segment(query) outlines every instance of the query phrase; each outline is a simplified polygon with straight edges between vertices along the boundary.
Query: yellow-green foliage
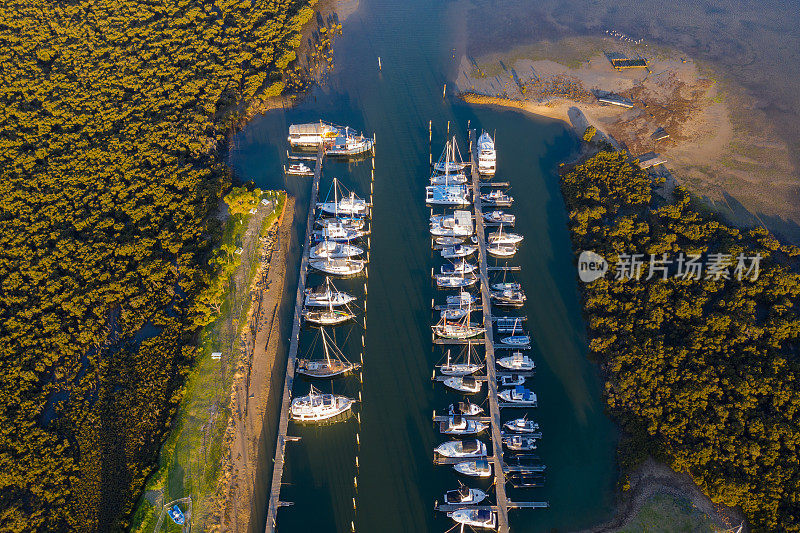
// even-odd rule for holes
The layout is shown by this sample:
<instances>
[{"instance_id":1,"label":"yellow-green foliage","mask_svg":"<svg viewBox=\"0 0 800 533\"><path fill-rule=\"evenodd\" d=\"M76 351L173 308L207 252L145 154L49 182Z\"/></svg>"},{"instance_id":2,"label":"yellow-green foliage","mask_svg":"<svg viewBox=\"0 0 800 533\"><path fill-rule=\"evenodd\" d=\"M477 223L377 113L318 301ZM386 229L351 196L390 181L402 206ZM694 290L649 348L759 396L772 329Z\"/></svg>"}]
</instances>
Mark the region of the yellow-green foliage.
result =
<instances>
[{"instance_id":1,"label":"yellow-green foliage","mask_svg":"<svg viewBox=\"0 0 800 533\"><path fill-rule=\"evenodd\" d=\"M311 17L314 0L276 0L268 2L208 1L77 0L68 2L7 0L0 4L0 374L0 531L124 529L131 506L151 469L194 351L187 345L194 327L186 312L204 282L209 229L205 224L228 180L215 148L236 118L234 105L268 87L271 94L281 90L279 66L292 60L301 25Z\"/></svg>"},{"instance_id":2,"label":"yellow-green foliage","mask_svg":"<svg viewBox=\"0 0 800 533\"><path fill-rule=\"evenodd\" d=\"M800 278L793 264L798 249L782 245L764 229L740 231L694 209L688 192L678 187L673 202L658 208L652 206L650 179L622 153L602 152L562 177L562 189L570 214L572 237L576 250L592 250L613 261L618 254L643 254L646 259L641 280L613 280L612 274L583 286L591 352L604 368L608 406L630 436L625 455L647 452L666 459L678 471L687 471L715 502L742 507L754 529L761 531L799 531L800 521L800 366L795 349L800 335ZM690 279L647 277L650 254L674 256L681 253L761 254L764 258L758 280Z\"/></svg>"}]
</instances>

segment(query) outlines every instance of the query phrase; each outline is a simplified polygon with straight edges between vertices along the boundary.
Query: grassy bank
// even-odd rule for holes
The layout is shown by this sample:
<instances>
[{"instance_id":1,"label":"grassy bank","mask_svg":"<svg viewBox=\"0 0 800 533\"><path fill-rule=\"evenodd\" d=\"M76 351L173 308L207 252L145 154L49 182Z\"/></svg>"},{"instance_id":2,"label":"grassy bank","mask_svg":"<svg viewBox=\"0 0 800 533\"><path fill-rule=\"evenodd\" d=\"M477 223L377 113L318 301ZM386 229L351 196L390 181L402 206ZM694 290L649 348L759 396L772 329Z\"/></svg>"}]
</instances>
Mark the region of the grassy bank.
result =
<instances>
[{"instance_id":1,"label":"grassy bank","mask_svg":"<svg viewBox=\"0 0 800 533\"><path fill-rule=\"evenodd\" d=\"M214 320L201 329L195 365L187 378L180 410L173 421L172 430L161 451L158 470L147 483L145 495L141 500L133 521L132 531L153 531L163 504L181 498L192 497L192 527L203 526L212 510L211 500L217 488L223 454L223 443L231 406L231 387L240 351L240 340L251 306L250 290L261 258L261 239L267 235L281 214L286 202L286 193L270 191L263 195L266 199L274 201L275 209L259 204L259 212L252 214L248 212L231 214L226 221L219 249L241 250L241 262L233 273L219 273L228 277L219 313ZM160 529L165 530L176 526L166 517ZM221 360L211 359L214 352L222 352ZM184 512L189 507L185 504L180 504ZM211 279L212 285L220 280Z\"/></svg>"}]
</instances>

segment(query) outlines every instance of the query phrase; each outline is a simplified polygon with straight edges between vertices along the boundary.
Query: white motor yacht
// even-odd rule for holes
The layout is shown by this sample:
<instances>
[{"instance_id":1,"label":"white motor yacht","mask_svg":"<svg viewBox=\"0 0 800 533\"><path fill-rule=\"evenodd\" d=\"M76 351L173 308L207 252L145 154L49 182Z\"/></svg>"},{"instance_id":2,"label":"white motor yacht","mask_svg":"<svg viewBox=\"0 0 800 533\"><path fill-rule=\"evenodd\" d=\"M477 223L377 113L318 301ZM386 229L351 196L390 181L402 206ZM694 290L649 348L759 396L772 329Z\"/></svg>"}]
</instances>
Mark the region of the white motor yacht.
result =
<instances>
[{"instance_id":1,"label":"white motor yacht","mask_svg":"<svg viewBox=\"0 0 800 533\"><path fill-rule=\"evenodd\" d=\"M481 502L487 497L486 493L479 489L470 488L462 485L458 488L460 489L447 491L444 496L444 503L450 505L474 505Z\"/></svg>"},{"instance_id":2,"label":"white motor yacht","mask_svg":"<svg viewBox=\"0 0 800 533\"><path fill-rule=\"evenodd\" d=\"M457 415L448 417L448 420L439 424L440 433L450 435L472 435L477 434L485 430L488 426L483 422L467 419Z\"/></svg>"},{"instance_id":3,"label":"white motor yacht","mask_svg":"<svg viewBox=\"0 0 800 533\"><path fill-rule=\"evenodd\" d=\"M496 152L494 140L492 138L485 130L478 139L478 148L479 152L478 159L478 170L481 175L492 176L496 173Z\"/></svg>"},{"instance_id":4,"label":"white motor yacht","mask_svg":"<svg viewBox=\"0 0 800 533\"><path fill-rule=\"evenodd\" d=\"M514 371L527 371L532 370L536 367L533 359L521 352L515 352L510 356L504 357L497 360L497 364L504 368Z\"/></svg>"},{"instance_id":5,"label":"white motor yacht","mask_svg":"<svg viewBox=\"0 0 800 533\"><path fill-rule=\"evenodd\" d=\"M467 401L463 401L456 404L451 404L448 408L448 414L453 415L476 416L484 413L484 409L476 404Z\"/></svg>"},{"instance_id":6,"label":"white motor yacht","mask_svg":"<svg viewBox=\"0 0 800 533\"><path fill-rule=\"evenodd\" d=\"M502 438L503 443L510 451L531 451L537 449L537 439L529 435L512 434L510 435L503 435Z\"/></svg>"},{"instance_id":7,"label":"white motor yacht","mask_svg":"<svg viewBox=\"0 0 800 533\"><path fill-rule=\"evenodd\" d=\"M442 288L462 288L474 285L478 280L478 278L474 276L467 277L462 275L452 274L436 274L435 277L437 287Z\"/></svg>"},{"instance_id":8,"label":"white motor yacht","mask_svg":"<svg viewBox=\"0 0 800 533\"><path fill-rule=\"evenodd\" d=\"M312 169L305 164L301 162L299 163L293 163L289 165L285 172L285 173L290 175L307 176L313 176L314 173Z\"/></svg>"},{"instance_id":9,"label":"white motor yacht","mask_svg":"<svg viewBox=\"0 0 800 533\"><path fill-rule=\"evenodd\" d=\"M506 213L501 210L495 210L484 213L483 217L486 222L513 225L515 224L515 215Z\"/></svg>"},{"instance_id":10,"label":"white motor yacht","mask_svg":"<svg viewBox=\"0 0 800 533\"><path fill-rule=\"evenodd\" d=\"M520 385L513 388L501 390L498 394L499 399L512 404L517 404L523 406L531 406L535 407L537 404L537 398L535 393Z\"/></svg>"},{"instance_id":11,"label":"white motor yacht","mask_svg":"<svg viewBox=\"0 0 800 533\"><path fill-rule=\"evenodd\" d=\"M492 474L492 467L488 460L484 459L473 461L466 461L454 465L453 469L464 475L483 478L490 477Z\"/></svg>"},{"instance_id":12,"label":"white motor yacht","mask_svg":"<svg viewBox=\"0 0 800 533\"><path fill-rule=\"evenodd\" d=\"M442 248L441 252L441 256L446 259L464 258L469 256L473 254L477 251L477 246L462 244L453 246Z\"/></svg>"},{"instance_id":13,"label":"white motor yacht","mask_svg":"<svg viewBox=\"0 0 800 533\"><path fill-rule=\"evenodd\" d=\"M481 195L481 201L485 203L490 206L505 207L511 206L513 202L513 198L505 193L498 189L494 189L488 193Z\"/></svg>"},{"instance_id":14,"label":"white motor yacht","mask_svg":"<svg viewBox=\"0 0 800 533\"><path fill-rule=\"evenodd\" d=\"M489 529L497 529L497 516L495 512L490 509L475 509L465 508L447 513L453 520L459 524L466 525L474 528Z\"/></svg>"},{"instance_id":15,"label":"white motor yacht","mask_svg":"<svg viewBox=\"0 0 800 533\"><path fill-rule=\"evenodd\" d=\"M438 446L434 451L441 456L445 457L460 458L476 458L485 457L487 454L486 444L476 439L469 439L467 440L458 440L445 442Z\"/></svg>"},{"instance_id":16,"label":"white motor yacht","mask_svg":"<svg viewBox=\"0 0 800 533\"><path fill-rule=\"evenodd\" d=\"M454 390L468 394L474 394L480 392L482 388L482 381L479 381L470 376L453 376L444 380L444 385Z\"/></svg>"},{"instance_id":17,"label":"white motor yacht","mask_svg":"<svg viewBox=\"0 0 800 533\"><path fill-rule=\"evenodd\" d=\"M312 386L308 395L294 398L292 401L290 409L290 416L293 420L300 421L310 422L327 420L333 418L350 410L355 400L343 396L331 394L322 393Z\"/></svg>"},{"instance_id":18,"label":"white motor yacht","mask_svg":"<svg viewBox=\"0 0 800 533\"><path fill-rule=\"evenodd\" d=\"M525 376L517 374L510 375L506 375L500 376L498 378L499 385L505 387L511 387L519 385L524 385L526 380Z\"/></svg>"},{"instance_id":19,"label":"white motor yacht","mask_svg":"<svg viewBox=\"0 0 800 533\"><path fill-rule=\"evenodd\" d=\"M539 425L535 422L523 417L508 421L504 423L504 427L509 430L514 432L523 433L531 433L535 432L539 430Z\"/></svg>"}]
</instances>

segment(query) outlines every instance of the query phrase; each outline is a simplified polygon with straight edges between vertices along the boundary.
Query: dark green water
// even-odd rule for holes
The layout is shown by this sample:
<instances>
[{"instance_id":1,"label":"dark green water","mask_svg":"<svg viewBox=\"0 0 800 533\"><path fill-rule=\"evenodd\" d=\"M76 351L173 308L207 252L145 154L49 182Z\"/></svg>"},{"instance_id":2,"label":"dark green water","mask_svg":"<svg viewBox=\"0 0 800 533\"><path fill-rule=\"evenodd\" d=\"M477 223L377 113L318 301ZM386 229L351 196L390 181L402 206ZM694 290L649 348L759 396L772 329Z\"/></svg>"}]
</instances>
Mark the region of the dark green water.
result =
<instances>
[{"instance_id":1,"label":"dark green water","mask_svg":"<svg viewBox=\"0 0 800 533\"><path fill-rule=\"evenodd\" d=\"M560 123L537 119L514 112L467 106L441 92L464 45L463 24L452 16L458 5L438 2L369 0L344 22L344 34L335 44L336 66L328 84L294 110L273 112L255 120L234 139L230 162L242 179L253 179L260 187L283 188L298 196L298 206L307 205L308 181L282 176L288 124L323 119L377 133L376 161L363 387L355 377L334 381L333 390L356 397L362 391L361 420L320 428L289 428L304 440L289 444L282 499L296 503L279 511L278 528L281 532L350 531L352 521L359 532L446 531L453 522L433 512L433 502L458 483L452 468L432 465L432 449L444 440L431 422L432 409L441 410L457 398L431 382L431 370L442 354L432 346L430 303L437 291L430 286L430 268L441 264L430 251L424 191L428 175L428 120L433 120L433 155L440 153L448 120L466 152L466 124L497 132L498 180L511 182L518 231L526 238L514 262L524 268L518 277L528 293L527 316L539 372L530 384L539 396L539 408L531 412L545 434L538 451L548 468L546 487L511 493L513 499L550 501L551 509L511 511L512 531L529 532L577 529L610 518L615 480L615 429L604 413L597 370L586 358L584 331L563 203L558 188L557 166L577 150L577 139ZM334 176L362 197L369 195L370 163L325 162L321 190L324 194ZM336 335L351 360L358 360L363 330L339 328ZM363 277L338 283L340 288L362 294ZM270 438L263 475L270 476L274 441ZM300 352L305 353L313 342L314 332L303 331ZM294 394L307 394L308 384L298 379ZM383 72L377 72L377 55L382 57ZM488 482L469 481L472 486L488 487ZM306 218L302 207L295 219ZM311 285L321 279L311 275Z\"/></svg>"}]
</instances>

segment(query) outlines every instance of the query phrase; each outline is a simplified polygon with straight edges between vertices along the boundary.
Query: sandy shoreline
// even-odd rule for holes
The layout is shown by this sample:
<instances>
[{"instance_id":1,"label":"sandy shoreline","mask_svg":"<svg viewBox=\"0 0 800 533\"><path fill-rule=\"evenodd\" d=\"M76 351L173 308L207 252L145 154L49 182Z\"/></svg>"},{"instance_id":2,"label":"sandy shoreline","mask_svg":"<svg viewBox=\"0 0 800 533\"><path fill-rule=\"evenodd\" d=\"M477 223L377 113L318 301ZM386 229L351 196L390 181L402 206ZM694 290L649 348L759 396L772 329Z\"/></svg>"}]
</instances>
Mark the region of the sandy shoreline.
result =
<instances>
[{"instance_id":1,"label":"sandy shoreline","mask_svg":"<svg viewBox=\"0 0 800 533\"><path fill-rule=\"evenodd\" d=\"M787 143L741 88L727 80L721 80L710 65L700 64L678 51L641 45L624 47L613 53L615 43L600 38L575 38L478 58L462 56L456 80L458 90L467 102L502 106L564 121L582 135L589 123L615 141L615 146L626 149L634 156L655 157L666 160L666 166L679 182L707 201L710 206L738 225L764 225L788 240L800 241L800 227L792 221L800 206L800 176L793 166ZM605 53L647 58L647 68L614 69ZM599 103L598 97L607 95L625 102L629 107Z\"/></svg>"},{"instance_id":2,"label":"sandy shoreline","mask_svg":"<svg viewBox=\"0 0 800 533\"><path fill-rule=\"evenodd\" d=\"M224 441L223 464L217 491L216 524L221 531L247 531L250 520L260 446L263 439L263 421L271 391L271 372L265 370L273 368L278 350L280 319L278 312L283 296L287 257L294 210L294 199L288 196L284 211L280 219L270 231L275 233L274 240L264 243L261 262L253 279L253 291L256 296L251 303L250 327L246 328L244 335L245 350L240 356L231 394L231 417Z\"/></svg>"}]
</instances>

